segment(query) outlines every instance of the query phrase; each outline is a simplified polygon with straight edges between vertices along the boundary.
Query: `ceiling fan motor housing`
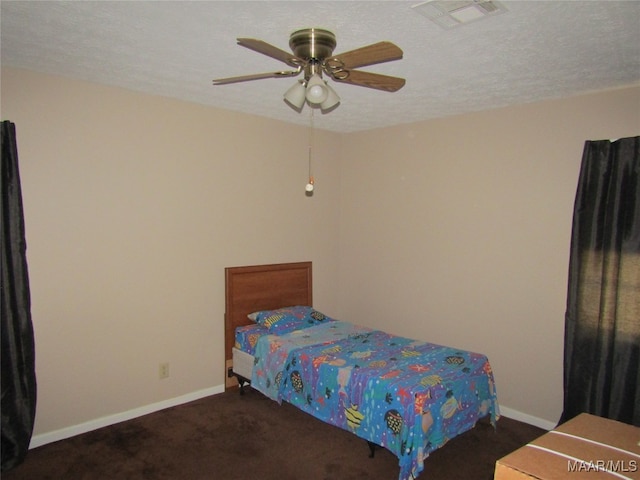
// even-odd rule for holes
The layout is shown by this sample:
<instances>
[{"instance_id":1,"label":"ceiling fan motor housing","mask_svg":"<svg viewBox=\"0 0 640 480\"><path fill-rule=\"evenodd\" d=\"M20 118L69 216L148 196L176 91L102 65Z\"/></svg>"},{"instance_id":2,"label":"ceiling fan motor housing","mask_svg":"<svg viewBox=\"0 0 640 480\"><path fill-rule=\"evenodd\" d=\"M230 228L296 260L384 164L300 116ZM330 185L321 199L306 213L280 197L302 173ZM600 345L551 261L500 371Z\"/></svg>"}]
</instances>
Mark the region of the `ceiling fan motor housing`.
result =
<instances>
[{"instance_id":1,"label":"ceiling fan motor housing","mask_svg":"<svg viewBox=\"0 0 640 480\"><path fill-rule=\"evenodd\" d=\"M308 28L294 31L290 37L289 45L292 51L296 56L306 60L316 60L320 62L331 56L336 46L336 38L334 34L327 30L316 28Z\"/></svg>"}]
</instances>

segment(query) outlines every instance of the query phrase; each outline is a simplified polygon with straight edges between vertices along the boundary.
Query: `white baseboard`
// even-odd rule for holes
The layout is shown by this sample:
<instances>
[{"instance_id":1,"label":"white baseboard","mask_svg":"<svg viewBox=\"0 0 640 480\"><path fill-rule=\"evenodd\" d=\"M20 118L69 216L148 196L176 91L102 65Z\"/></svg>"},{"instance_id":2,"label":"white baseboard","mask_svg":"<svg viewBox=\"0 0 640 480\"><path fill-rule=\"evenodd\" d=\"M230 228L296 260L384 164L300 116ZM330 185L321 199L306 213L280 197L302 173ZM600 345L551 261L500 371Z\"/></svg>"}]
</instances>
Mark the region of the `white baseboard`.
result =
<instances>
[{"instance_id":1,"label":"white baseboard","mask_svg":"<svg viewBox=\"0 0 640 480\"><path fill-rule=\"evenodd\" d=\"M116 414L103 417L80 424L33 436L30 443L30 449L78 435L104 427L132 419L161 410L193 401L212 395L224 392L224 385L219 385L170 399ZM557 423L526 414L504 406L500 406L500 412L503 416L539 427L548 430L553 430Z\"/></svg>"},{"instance_id":2,"label":"white baseboard","mask_svg":"<svg viewBox=\"0 0 640 480\"><path fill-rule=\"evenodd\" d=\"M558 422L554 422L530 415L504 406L500 405L500 414L503 416L542 428L546 430L554 430Z\"/></svg>"},{"instance_id":3,"label":"white baseboard","mask_svg":"<svg viewBox=\"0 0 640 480\"><path fill-rule=\"evenodd\" d=\"M31 440L29 448L32 449L50 443L68 438L107 426L115 424L168 408L190 402L208 396L224 392L224 385L220 385L187 394L177 397L116 414L103 417L80 424L33 436Z\"/></svg>"}]
</instances>

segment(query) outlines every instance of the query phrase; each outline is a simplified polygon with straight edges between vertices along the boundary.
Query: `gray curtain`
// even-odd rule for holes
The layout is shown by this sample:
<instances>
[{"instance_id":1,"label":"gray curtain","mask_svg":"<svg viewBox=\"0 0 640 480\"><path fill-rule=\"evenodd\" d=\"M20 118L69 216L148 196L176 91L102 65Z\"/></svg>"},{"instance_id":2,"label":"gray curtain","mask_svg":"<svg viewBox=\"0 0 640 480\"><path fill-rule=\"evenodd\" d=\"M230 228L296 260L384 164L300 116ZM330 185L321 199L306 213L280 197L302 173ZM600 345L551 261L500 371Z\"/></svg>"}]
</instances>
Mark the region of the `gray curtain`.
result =
<instances>
[{"instance_id":1,"label":"gray curtain","mask_svg":"<svg viewBox=\"0 0 640 480\"><path fill-rule=\"evenodd\" d=\"M640 136L612 141L589 141L585 143L574 208L565 330L564 371L564 408L560 423L584 412L640 426L640 143Z\"/></svg>"},{"instance_id":2,"label":"gray curtain","mask_svg":"<svg viewBox=\"0 0 640 480\"><path fill-rule=\"evenodd\" d=\"M1 124L2 174L1 181L1 223L2 227L1 240L1 363L1 471L7 471L21 463L27 454L31 438L35 416L36 400L35 356L34 336L31 318L29 282L27 268L25 230L20 179L19 174L15 124L4 120Z\"/></svg>"}]
</instances>

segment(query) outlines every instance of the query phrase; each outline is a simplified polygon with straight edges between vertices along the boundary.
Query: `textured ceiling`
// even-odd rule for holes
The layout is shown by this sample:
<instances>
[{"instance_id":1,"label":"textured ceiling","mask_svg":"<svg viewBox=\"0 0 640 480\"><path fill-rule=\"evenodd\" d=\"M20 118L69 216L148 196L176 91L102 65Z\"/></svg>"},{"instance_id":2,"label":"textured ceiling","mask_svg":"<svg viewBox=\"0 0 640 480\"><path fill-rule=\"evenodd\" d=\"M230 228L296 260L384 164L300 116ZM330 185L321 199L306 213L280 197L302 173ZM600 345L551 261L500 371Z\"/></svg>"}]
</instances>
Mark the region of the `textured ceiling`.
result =
<instances>
[{"instance_id":1,"label":"textured ceiling","mask_svg":"<svg viewBox=\"0 0 640 480\"><path fill-rule=\"evenodd\" d=\"M403 77L408 81L402 90L392 93L332 82L342 101L339 107L327 115L315 114L316 127L347 132L383 127L504 106L569 96L587 92L640 83L640 1L502 1L508 12L445 31L411 8L420 1L76 1L1 1L1 65L30 69L282 120L286 122L309 125L309 107L300 114L287 107L281 96L296 79L288 78L268 79L213 87L211 79L288 69L286 64L236 45L236 37L258 38L287 51L290 32L304 27L322 27L335 32L338 43L335 54L382 40L390 40L404 50L403 60L362 68L369 71Z\"/></svg>"}]
</instances>

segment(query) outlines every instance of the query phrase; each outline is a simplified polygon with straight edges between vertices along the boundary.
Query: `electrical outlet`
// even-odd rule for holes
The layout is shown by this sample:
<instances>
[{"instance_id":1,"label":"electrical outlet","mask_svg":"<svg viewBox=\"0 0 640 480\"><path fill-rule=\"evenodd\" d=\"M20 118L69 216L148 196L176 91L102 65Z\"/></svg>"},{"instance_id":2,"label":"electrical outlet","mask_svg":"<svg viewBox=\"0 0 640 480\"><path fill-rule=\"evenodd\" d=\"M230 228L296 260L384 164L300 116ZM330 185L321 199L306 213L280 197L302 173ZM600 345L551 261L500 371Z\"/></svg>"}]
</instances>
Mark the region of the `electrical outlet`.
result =
<instances>
[{"instance_id":1,"label":"electrical outlet","mask_svg":"<svg viewBox=\"0 0 640 480\"><path fill-rule=\"evenodd\" d=\"M169 363L161 363L159 366L159 377L160 379L164 379L169 377Z\"/></svg>"}]
</instances>

